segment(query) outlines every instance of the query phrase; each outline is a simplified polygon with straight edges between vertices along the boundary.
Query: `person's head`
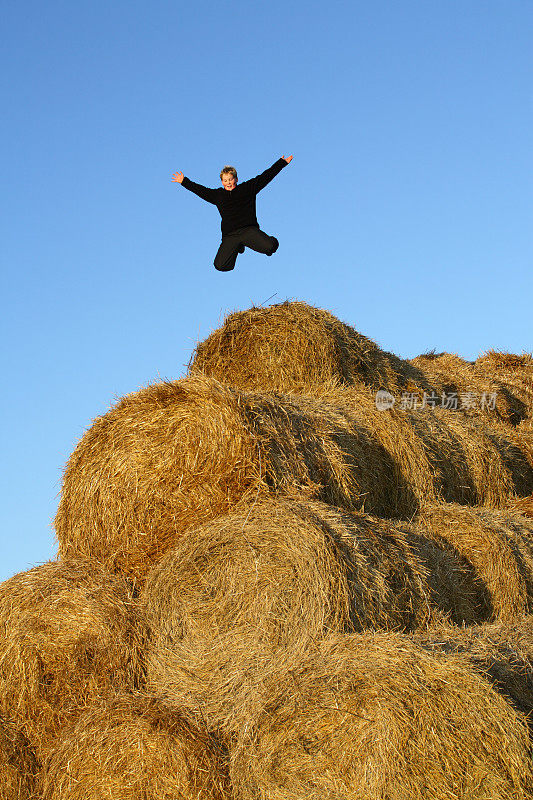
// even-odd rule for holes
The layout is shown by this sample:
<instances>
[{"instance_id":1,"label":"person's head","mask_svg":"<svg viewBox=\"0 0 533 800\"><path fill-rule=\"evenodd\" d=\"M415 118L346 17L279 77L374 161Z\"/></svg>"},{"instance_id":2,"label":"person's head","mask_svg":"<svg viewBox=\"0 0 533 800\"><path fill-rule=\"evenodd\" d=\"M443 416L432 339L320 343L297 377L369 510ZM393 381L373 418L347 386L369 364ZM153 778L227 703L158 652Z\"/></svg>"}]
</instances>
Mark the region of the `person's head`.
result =
<instances>
[{"instance_id":1,"label":"person's head","mask_svg":"<svg viewBox=\"0 0 533 800\"><path fill-rule=\"evenodd\" d=\"M231 191L236 186L238 181L237 176L237 172L235 168L231 166L225 166L222 170L220 175L224 189Z\"/></svg>"}]
</instances>

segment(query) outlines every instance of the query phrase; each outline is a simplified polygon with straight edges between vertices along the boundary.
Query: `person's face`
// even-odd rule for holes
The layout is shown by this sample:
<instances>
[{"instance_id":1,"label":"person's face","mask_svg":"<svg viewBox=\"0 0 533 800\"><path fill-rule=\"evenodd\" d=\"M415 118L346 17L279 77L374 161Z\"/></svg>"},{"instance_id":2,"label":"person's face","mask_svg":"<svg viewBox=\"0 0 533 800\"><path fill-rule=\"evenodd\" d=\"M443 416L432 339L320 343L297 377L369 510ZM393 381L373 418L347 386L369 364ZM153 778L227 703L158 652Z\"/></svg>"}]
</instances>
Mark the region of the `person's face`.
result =
<instances>
[{"instance_id":1,"label":"person's face","mask_svg":"<svg viewBox=\"0 0 533 800\"><path fill-rule=\"evenodd\" d=\"M237 179L230 173L223 173L221 180L225 189L229 191L233 190L237 184Z\"/></svg>"}]
</instances>

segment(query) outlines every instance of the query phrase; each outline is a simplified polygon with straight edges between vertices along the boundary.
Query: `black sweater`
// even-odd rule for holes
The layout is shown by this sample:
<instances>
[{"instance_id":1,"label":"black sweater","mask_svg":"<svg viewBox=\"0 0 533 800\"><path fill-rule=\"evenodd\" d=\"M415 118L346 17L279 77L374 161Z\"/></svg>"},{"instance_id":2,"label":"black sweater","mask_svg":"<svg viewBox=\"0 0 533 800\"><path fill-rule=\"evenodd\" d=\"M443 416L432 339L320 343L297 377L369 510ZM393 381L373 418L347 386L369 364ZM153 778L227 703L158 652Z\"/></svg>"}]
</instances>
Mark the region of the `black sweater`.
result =
<instances>
[{"instance_id":1,"label":"black sweater","mask_svg":"<svg viewBox=\"0 0 533 800\"><path fill-rule=\"evenodd\" d=\"M181 185L206 201L216 205L221 216L221 228L223 236L245 227L251 226L259 228L256 215L256 195L288 164L284 158L280 158L272 166L256 177L239 184L232 190L228 190L223 187L215 189L207 188L184 177Z\"/></svg>"}]
</instances>

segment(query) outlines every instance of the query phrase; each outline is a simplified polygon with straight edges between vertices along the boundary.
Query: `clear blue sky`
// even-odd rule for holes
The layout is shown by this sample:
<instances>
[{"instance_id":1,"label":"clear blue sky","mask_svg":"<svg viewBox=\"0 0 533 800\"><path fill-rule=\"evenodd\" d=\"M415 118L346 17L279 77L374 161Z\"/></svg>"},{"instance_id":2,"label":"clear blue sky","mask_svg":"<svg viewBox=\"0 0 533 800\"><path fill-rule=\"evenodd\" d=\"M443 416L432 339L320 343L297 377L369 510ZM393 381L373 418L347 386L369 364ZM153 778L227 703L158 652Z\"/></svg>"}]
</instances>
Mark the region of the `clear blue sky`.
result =
<instances>
[{"instance_id":1,"label":"clear blue sky","mask_svg":"<svg viewBox=\"0 0 533 800\"><path fill-rule=\"evenodd\" d=\"M51 558L56 551L51 528L63 465L88 424L118 397L157 379L181 377L195 343L218 325L227 311L292 298L327 308L387 349L408 358L430 348L457 352L470 359L491 346L512 351L533 350L532 299L532 3L515 0L352 0L344 2L194 2L30 2L6 0L2 8L2 269L2 560L2 578ZM218 211L169 180L177 169L204 185L217 186L222 165L235 164L241 180L257 175L283 154L295 159L258 197L259 224L281 242L272 259L246 251L233 273L217 273L211 264L221 238Z\"/></svg>"}]
</instances>

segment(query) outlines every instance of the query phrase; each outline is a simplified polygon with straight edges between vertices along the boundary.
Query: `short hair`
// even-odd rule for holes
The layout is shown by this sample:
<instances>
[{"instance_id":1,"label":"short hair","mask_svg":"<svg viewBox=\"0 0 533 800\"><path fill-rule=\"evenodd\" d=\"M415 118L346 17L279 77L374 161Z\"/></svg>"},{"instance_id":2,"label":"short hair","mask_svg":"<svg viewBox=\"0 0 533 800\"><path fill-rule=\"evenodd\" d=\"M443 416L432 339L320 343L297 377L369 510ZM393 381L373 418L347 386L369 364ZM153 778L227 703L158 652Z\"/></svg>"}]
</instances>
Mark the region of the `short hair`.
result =
<instances>
[{"instance_id":1,"label":"short hair","mask_svg":"<svg viewBox=\"0 0 533 800\"><path fill-rule=\"evenodd\" d=\"M237 173L236 169L232 166L225 165L220 174L220 178L222 179L223 175L226 174L232 174L235 179L237 179Z\"/></svg>"}]
</instances>

